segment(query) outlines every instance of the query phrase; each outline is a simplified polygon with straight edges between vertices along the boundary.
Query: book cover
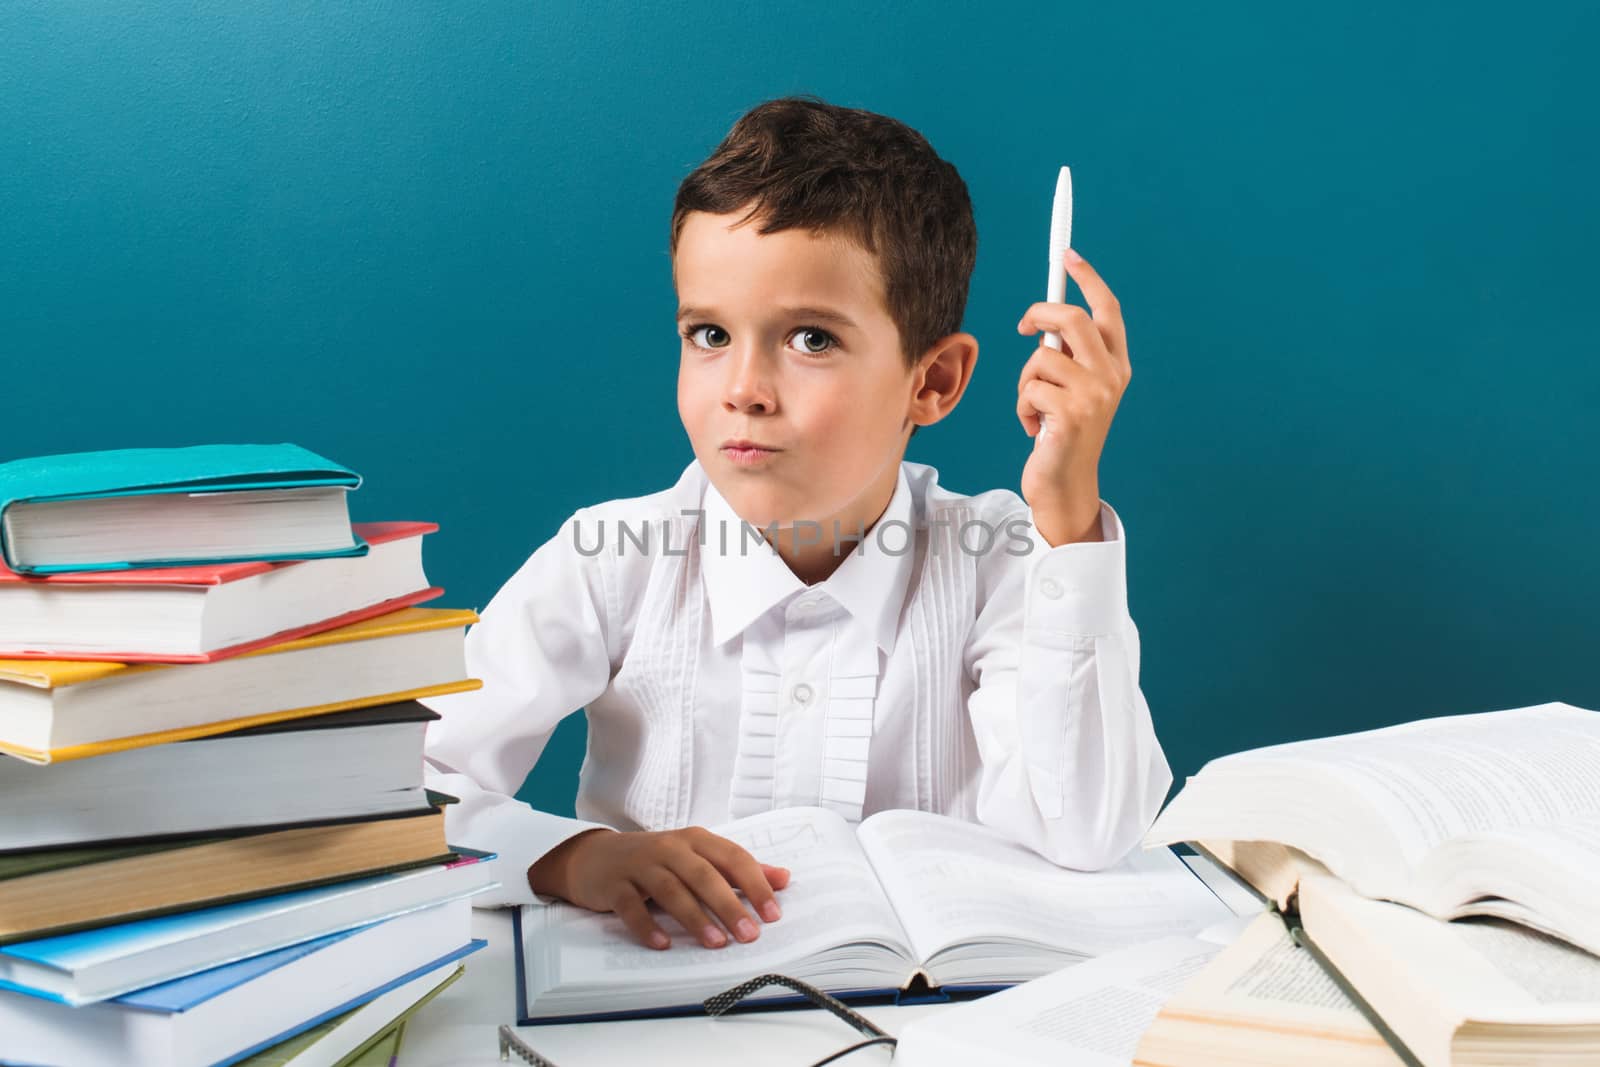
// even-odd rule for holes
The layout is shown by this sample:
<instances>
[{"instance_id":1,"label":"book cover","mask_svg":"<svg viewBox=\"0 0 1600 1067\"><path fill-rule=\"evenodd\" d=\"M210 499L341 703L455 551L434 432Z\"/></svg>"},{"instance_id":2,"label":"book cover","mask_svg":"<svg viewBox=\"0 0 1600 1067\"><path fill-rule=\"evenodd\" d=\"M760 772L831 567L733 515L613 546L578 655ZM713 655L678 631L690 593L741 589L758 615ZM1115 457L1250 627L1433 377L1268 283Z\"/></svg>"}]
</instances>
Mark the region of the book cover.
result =
<instances>
[{"instance_id":1,"label":"book cover","mask_svg":"<svg viewBox=\"0 0 1600 1067\"><path fill-rule=\"evenodd\" d=\"M0 501L55 500L162 492L214 491L319 485L359 487L362 478L355 472L297 445L283 444L206 444L193 446L104 450L31 457L0 463Z\"/></svg>"}]
</instances>

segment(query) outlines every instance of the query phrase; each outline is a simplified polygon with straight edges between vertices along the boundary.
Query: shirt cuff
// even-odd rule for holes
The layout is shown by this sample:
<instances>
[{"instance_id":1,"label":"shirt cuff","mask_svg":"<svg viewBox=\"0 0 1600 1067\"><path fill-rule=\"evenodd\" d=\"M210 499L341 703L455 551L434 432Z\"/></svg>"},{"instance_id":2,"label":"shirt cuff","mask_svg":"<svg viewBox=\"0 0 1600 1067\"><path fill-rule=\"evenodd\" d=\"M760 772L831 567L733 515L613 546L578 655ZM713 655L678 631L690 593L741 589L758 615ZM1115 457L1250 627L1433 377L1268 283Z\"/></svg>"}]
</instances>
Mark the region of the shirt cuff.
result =
<instances>
[{"instance_id":1,"label":"shirt cuff","mask_svg":"<svg viewBox=\"0 0 1600 1067\"><path fill-rule=\"evenodd\" d=\"M612 829L604 824L559 816L537 810L520 801L513 800L477 814L471 825L470 839L451 842L498 854L493 862L499 887L474 896L473 903L475 907L495 907L515 905L545 905L555 902L557 898L535 894L528 883L527 870L548 852L575 835L591 829ZM448 833L451 806L446 807Z\"/></svg>"},{"instance_id":2,"label":"shirt cuff","mask_svg":"<svg viewBox=\"0 0 1600 1067\"><path fill-rule=\"evenodd\" d=\"M1125 531L1117 513L1102 499L1100 516L1103 541L1050 545L1034 525L1032 508L1027 512L1030 547L1027 571L1024 622L1025 629L1042 629L1079 635L1101 635L1117 632L1127 614L1125 567Z\"/></svg>"}]
</instances>

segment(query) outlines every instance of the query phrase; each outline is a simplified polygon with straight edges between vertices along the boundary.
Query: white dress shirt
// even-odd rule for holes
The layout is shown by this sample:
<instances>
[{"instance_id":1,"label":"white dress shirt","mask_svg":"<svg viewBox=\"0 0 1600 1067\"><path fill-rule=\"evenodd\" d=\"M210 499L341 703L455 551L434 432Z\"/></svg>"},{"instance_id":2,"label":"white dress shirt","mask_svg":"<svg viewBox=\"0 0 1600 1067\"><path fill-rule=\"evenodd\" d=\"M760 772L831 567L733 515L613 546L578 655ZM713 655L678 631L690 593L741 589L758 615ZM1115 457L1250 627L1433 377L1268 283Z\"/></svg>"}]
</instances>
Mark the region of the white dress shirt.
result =
<instances>
[{"instance_id":1,"label":"white dress shirt","mask_svg":"<svg viewBox=\"0 0 1600 1067\"><path fill-rule=\"evenodd\" d=\"M886 512L829 578L808 587L729 505L694 460L670 489L579 509L499 590L466 636L467 667L484 688L424 701L443 716L428 728L426 783L461 800L445 809L450 842L496 852L500 890L474 898L477 904L540 902L527 886L526 869L556 844L585 829L653 830L719 823L776 807L819 804L855 821L879 810L911 807L988 824L1061 865L1096 870L1135 846L1163 802L1172 778L1138 683L1140 638L1127 610L1123 527L1114 510L1101 502L1102 541L1049 546L1034 529L1027 503L1008 489L963 496L938 486L935 468L905 461ZM583 707L589 728L573 820L540 811L513 798L560 720Z\"/></svg>"}]
</instances>

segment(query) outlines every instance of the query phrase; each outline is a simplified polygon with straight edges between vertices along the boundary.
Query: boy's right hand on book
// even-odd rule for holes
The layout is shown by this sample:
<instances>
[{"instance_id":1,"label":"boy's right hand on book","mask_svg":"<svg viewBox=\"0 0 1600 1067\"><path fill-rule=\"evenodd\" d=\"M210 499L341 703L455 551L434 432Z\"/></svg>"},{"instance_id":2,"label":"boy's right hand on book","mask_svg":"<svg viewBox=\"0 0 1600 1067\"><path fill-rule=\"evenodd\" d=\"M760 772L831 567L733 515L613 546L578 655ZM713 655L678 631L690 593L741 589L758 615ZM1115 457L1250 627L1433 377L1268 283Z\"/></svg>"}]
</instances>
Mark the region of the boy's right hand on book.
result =
<instances>
[{"instance_id":1,"label":"boy's right hand on book","mask_svg":"<svg viewBox=\"0 0 1600 1067\"><path fill-rule=\"evenodd\" d=\"M741 846L699 826L675 830L624 832L605 829L587 830L560 844L528 868L528 882L534 892L560 898L595 911L616 913L642 945L663 950L671 946L670 936L654 921L646 902L652 899L706 947L719 948L728 944L724 927L743 943L759 937L759 924L733 890L740 889L751 907L767 922L777 921L781 914L774 891L788 886L789 870L760 863Z\"/></svg>"}]
</instances>

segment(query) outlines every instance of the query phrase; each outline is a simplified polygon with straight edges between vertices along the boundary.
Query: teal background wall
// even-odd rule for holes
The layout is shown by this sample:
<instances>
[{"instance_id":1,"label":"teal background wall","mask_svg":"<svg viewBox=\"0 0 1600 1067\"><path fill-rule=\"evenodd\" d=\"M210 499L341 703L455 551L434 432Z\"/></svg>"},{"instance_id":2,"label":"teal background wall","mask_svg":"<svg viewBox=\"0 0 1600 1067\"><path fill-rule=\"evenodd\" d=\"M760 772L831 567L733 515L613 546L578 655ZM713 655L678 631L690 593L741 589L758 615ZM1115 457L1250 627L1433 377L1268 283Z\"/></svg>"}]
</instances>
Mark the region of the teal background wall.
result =
<instances>
[{"instance_id":1,"label":"teal background wall","mask_svg":"<svg viewBox=\"0 0 1600 1067\"><path fill-rule=\"evenodd\" d=\"M1129 528L1130 607L1143 635L1143 685L1179 780L1210 756L1247 746L1417 717L1561 699L1600 708L1600 527L1596 270L1600 16L1591 4L989 5L772 5L762 16L733 3L318 3L11 2L0 7L0 455L233 440L298 441L364 472L357 517L440 520L427 562L454 606L478 606L577 505L666 486L691 458L672 400L677 353L665 234L674 188L750 104L796 90L892 114L919 128L963 173L975 201L981 243L966 324L984 343L975 383L951 420L918 436L909 453L963 492L1016 484L1030 444L1013 416L1015 379L1033 344L1012 329L1026 304L1042 297L1050 192L1060 163L1074 167L1077 243L1123 300L1136 373L1108 442L1101 485ZM524 795L569 813L582 739L581 715L564 725Z\"/></svg>"}]
</instances>

